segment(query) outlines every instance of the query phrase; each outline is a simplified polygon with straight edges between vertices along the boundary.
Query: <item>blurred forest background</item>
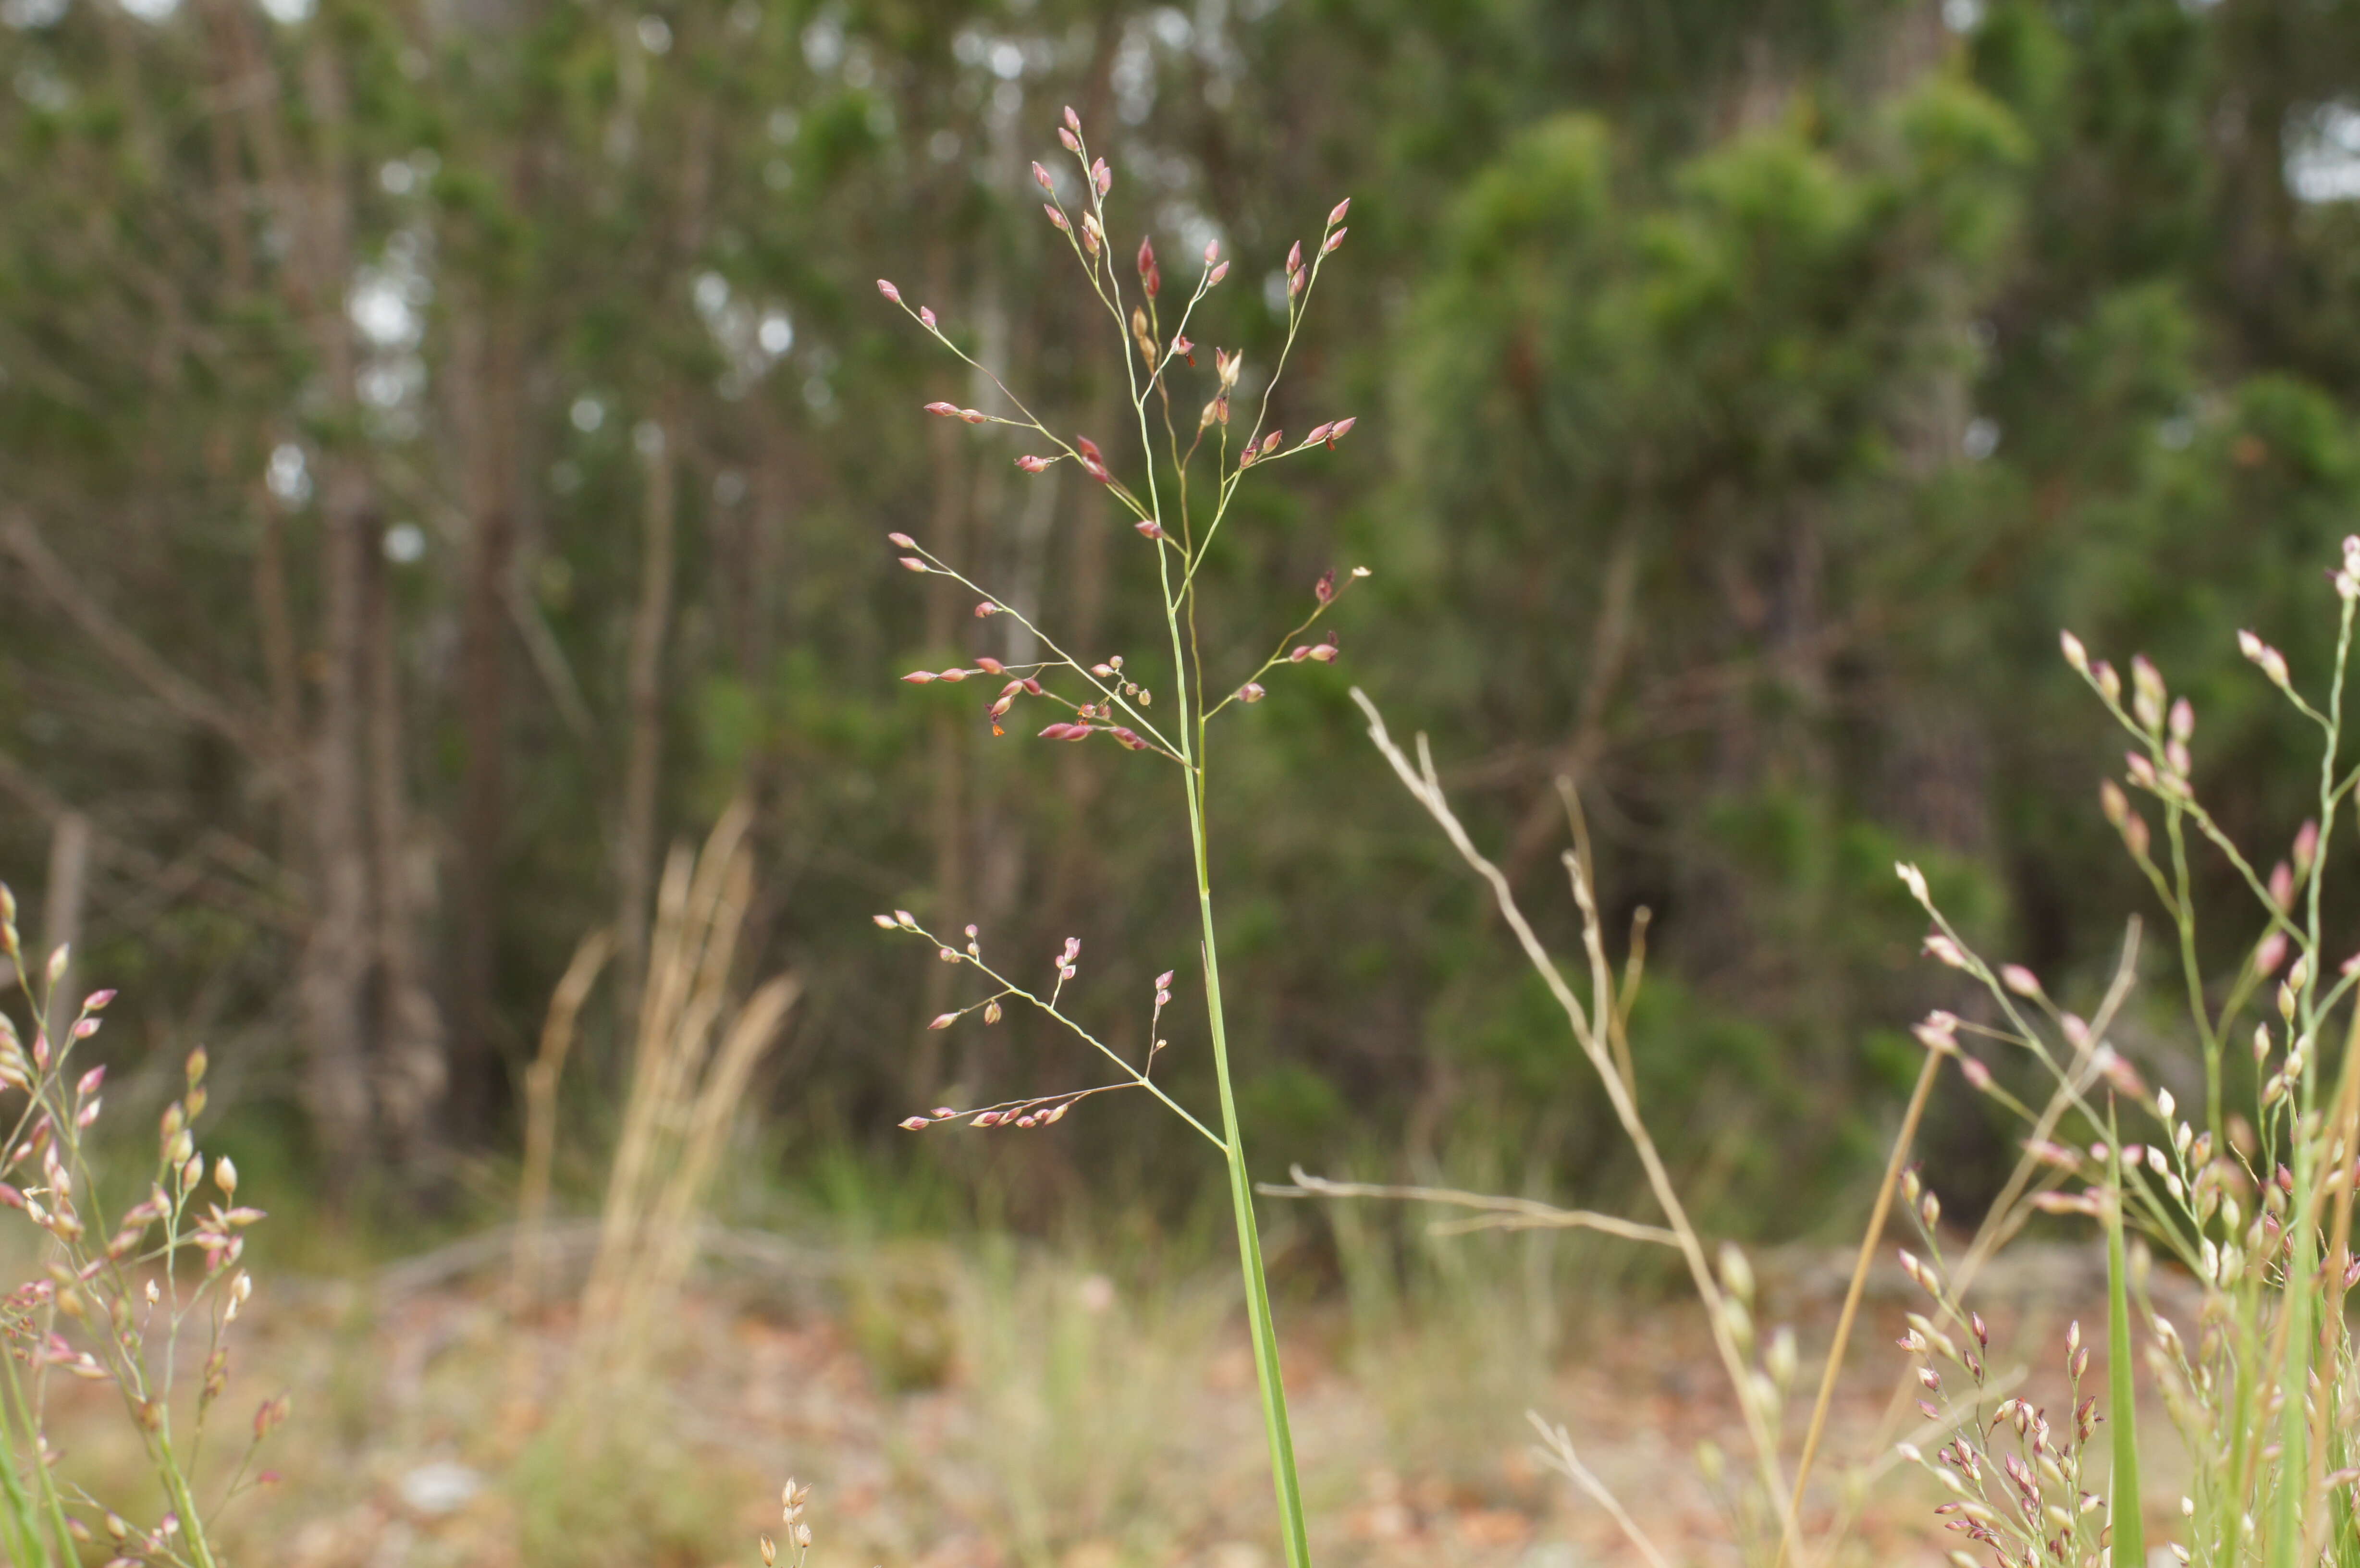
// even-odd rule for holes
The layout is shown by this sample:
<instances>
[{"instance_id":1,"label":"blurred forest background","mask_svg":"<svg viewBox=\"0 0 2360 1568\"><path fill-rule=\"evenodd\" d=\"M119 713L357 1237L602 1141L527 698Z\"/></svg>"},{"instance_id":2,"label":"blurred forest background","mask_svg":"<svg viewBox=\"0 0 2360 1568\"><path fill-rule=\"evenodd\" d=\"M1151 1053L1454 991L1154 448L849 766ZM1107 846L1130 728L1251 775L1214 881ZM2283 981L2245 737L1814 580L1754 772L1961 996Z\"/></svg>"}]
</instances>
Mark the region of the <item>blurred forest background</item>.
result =
<instances>
[{"instance_id":1,"label":"blurred forest background","mask_svg":"<svg viewBox=\"0 0 2360 1568\"><path fill-rule=\"evenodd\" d=\"M1083 936L1085 1014L1135 1049L1149 975L1193 967L1184 837L1111 756L992 737L971 690L899 686L902 670L1024 653L1011 625L896 569L886 533L912 532L1090 652L1155 664L1145 557L1093 485L1017 473L1008 439L916 411L985 397L875 295L887 275L1063 427L1121 447L1114 343L1040 214L1027 171L1070 102L1116 164L1119 204L1177 256L1217 236L1239 266L1197 340L1243 349L1251 390L1284 327L1283 254L1345 195L1353 213L1274 421L1360 417L1353 441L1264 484L1214 559L1212 647L1257 659L1330 566L1374 569L1340 616L1344 658L1295 670L1229 740L1214 827L1250 1141L1258 1162L1587 1192L1629 1181L1612 1127L1543 994L1363 740L1349 684L1433 735L1455 791L1571 946L1557 775L1586 791L1618 929L1652 911L1641 1089L1733 1223L1791 1236L1869 1165L1916 1057L1899 1027L1936 996L1892 862L1918 859L1982 936L2059 980L2103 968L2140 891L2093 804L2103 727L2054 650L2060 624L2117 658L2145 648L2204 713L2204 791L2240 838L2290 836L2302 785L2231 634L2250 623L2316 670L2322 563L2360 517L2360 5L2346 0L1195 0L1184 5L1027 0L4 0L0 14L0 868L89 981L125 988L104 1053L157 1075L209 1045L216 1109L256 1190L382 1214L476 1214L508 1190L527 1063L554 984L587 931L619 934L565 1101L575 1181L604 1143L661 855L750 796L759 886L741 969L799 974L807 994L759 1085L762 1179L971 1199L1028 1228L1098 1203L1185 1215L1218 1180L1168 1118L1112 1100L1030 1139L900 1134L911 1110L1083 1081L1089 1066L1046 1033L925 1030L957 975L868 919L897 905L1023 954ZM1208 1079L1185 984L1167 1063L1184 1097ZM1937 1116L1963 1186L1987 1138L1964 1100Z\"/></svg>"}]
</instances>

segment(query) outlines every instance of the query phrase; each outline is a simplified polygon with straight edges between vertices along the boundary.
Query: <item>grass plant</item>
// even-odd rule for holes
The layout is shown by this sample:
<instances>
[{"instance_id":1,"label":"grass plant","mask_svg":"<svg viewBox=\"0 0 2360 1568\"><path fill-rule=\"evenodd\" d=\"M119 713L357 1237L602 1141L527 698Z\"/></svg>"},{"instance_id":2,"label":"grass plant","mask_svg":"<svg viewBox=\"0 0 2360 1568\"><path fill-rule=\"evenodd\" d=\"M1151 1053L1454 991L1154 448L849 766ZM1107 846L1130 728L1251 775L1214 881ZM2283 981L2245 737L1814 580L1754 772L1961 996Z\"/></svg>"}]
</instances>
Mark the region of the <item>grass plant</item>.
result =
<instances>
[{"instance_id":1,"label":"grass plant","mask_svg":"<svg viewBox=\"0 0 2360 1568\"><path fill-rule=\"evenodd\" d=\"M2204 1568L2350 1568L2360 1563L2360 1371L2344 1299L2360 1276L2351 1240L2352 1191L2360 1159L2360 954L2336 962L2322 898L2335 825L2360 790L2360 769L2346 754L2344 696L2360 577L2360 535L2329 575L2340 608L2334 662L2308 693L2278 649L2246 631L2240 649L2320 739L2316 810L2267 874L2204 805L2195 784L2195 708L2142 656L2128 681L2067 632L2062 653L2130 742L2122 781L2102 784L2100 807L2163 908L2188 1019L2179 1049L2148 1035L2135 1063L2125 1013L2139 974L2141 920L2130 920L2118 964L2086 1016L2067 1008L2027 966L1985 961L1941 911L1914 865L1896 869L1929 920L1925 953L1970 982L1958 1011L1936 1010L1915 1029L1928 1053L1878 1192L1789 1479L1786 1405L1797 1361L1792 1338L1756 1333L1749 1265L1732 1245L1710 1249L1688 1218L1631 1093L1626 1024L1637 973L1610 964L1579 801L1565 785L1575 845L1563 857L1582 921L1586 996L1522 915L1511 885L1450 808L1425 737L1404 748L1358 691L1378 750L1493 896L1506 924L1557 999L1644 1166L1663 1225L1455 1190L1387 1188L1296 1176L1296 1196L1415 1198L1475 1208L1487 1224L1579 1228L1673 1247L1684 1259L1755 1452L1731 1500L1749 1562L1832 1563L1859 1514L1859 1485L1814 1514L1808 1486L1872 1259L1896 1205L1918 1234L1900 1263L1927 1300L1908 1316L1907 1398L1926 1426L1894 1450L1951 1494L1939 1508L1961 1568L2145 1567L2157 1551ZM2042 1214L2093 1225L2105 1254L2103 1392L2090 1375L2094 1343L2070 1323L2060 1357L2070 1405L2055 1418L1995 1372L1990 1331L1970 1300L1976 1276L2000 1248ZM1939 1199L1907 1154L1935 1076L1947 1062L2022 1128L2021 1158L1963 1249L1946 1249ZM2142 1388L2176 1432L2191 1479L2170 1528L2151 1532L2141 1480L2159 1431L2138 1407ZM1669 1561L1581 1460L1569 1428L1535 1415L1542 1457L1610 1513L1647 1563ZM2253 900L2227 921L2235 961L2206 964L2195 899L2203 854L2213 855ZM2158 1266L2185 1272L2202 1303L2186 1329L2157 1308L2147 1286ZM2250 1028L2250 1073L2229 1051ZM2187 1081L2188 1112L2168 1083Z\"/></svg>"},{"instance_id":2,"label":"grass plant","mask_svg":"<svg viewBox=\"0 0 2360 1568\"><path fill-rule=\"evenodd\" d=\"M1015 616L1049 658L1023 665L982 657L973 668L912 671L902 679L921 686L985 677L1004 681L986 715L995 735L1022 702L1045 705L1058 715L1038 734L1049 742L1111 744L1173 771L1192 848L1194 901L1218 1108L1208 1122L1185 1106L1153 1076L1172 971L1157 980L1145 1060L1134 1063L1108 1046L1065 1008L1065 987L1078 975L1080 941L1069 938L1053 961L1050 985L1030 987L984 954L978 928L939 936L905 909L876 917L880 927L913 933L978 977L982 996L932 1022L945 1029L975 1014L993 1025L1010 1006L1027 1006L1107 1056L1121 1075L1094 1089L1030 1095L975 1108L943 1106L903 1122L912 1131L957 1119L980 1127L1028 1129L1055 1124L1086 1097L1131 1088L1153 1097L1203 1137L1223 1161L1231 1202L1240 1270L1285 1559L1290 1568L1308 1568L1307 1532L1246 1149L1240 1133L1223 1001L1209 850L1211 721L1228 707L1262 700L1265 678L1285 666L1336 659L1338 639L1304 640L1352 580L1327 573L1315 583L1306 615L1241 681L1218 680L1197 634L1201 572L1245 482L1270 464L1336 446L1356 422L1349 416L1317 425L1292 446L1268 422L1272 391L1279 385L1324 264L1345 241L1348 201L1334 207L1309 254L1298 243L1286 257L1286 336L1250 417L1232 417L1244 373L1243 354L1214 349L1210 393L1194 417L1174 414L1175 380L1196 364L1196 312L1230 271L1216 240L1206 245L1197 278L1170 323L1163 318L1161 267L1150 240L1120 254L1107 213L1116 174L1104 157L1093 157L1079 117L1069 108L1057 132L1078 176L1063 181L1036 162L1047 221L1066 239L1088 290L1114 325L1142 463L1137 485L1120 477L1096 441L1055 431L948 333L929 306L910 304L892 282L880 279L880 291L954 356L996 388L1003 412L934 402L926 410L940 417L1018 430L1050 448L1015 460L1032 475L1070 463L1100 486L1153 552L1170 660L1160 689L1120 656L1070 652L1026 615L908 535L891 536L909 571L947 578L978 595L978 617Z\"/></svg>"},{"instance_id":3,"label":"grass plant","mask_svg":"<svg viewBox=\"0 0 2360 1568\"><path fill-rule=\"evenodd\" d=\"M20 1098L0 1152L0 1201L38 1233L42 1270L0 1301L0 1556L19 1568L50 1568L84 1562L84 1547L104 1544L111 1566L144 1563L219 1568L215 1520L222 1508L270 1478L252 1466L263 1440L289 1413L284 1398L263 1399L246 1432L222 1436L220 1408L228 1389L230 1332L255 1289L242 1263L245 1230L264 1215L237 1203L238 1171L227 1157L209 1162L197 1148L191 1125L206 1107L206 1054L200 1049L186 1060L184 1091L162 1114L148 1192L110 1218L90 1137L102 1114L104 1065L82 1070L76 1052L98 1033L113 991L98 990L76 1002L60 993L71 958L61 945L37 975L25 961L13 895L0 886L0 944L23 996L37 999L30 1042L0 1013L0 1093ZM113 1387L164 1506L144 1524L82 1488L65 1469L50 1428L60 1377ZM208 1437L242 1454L226 1474L201 1474Z\"/></svg>"}]
</instances>

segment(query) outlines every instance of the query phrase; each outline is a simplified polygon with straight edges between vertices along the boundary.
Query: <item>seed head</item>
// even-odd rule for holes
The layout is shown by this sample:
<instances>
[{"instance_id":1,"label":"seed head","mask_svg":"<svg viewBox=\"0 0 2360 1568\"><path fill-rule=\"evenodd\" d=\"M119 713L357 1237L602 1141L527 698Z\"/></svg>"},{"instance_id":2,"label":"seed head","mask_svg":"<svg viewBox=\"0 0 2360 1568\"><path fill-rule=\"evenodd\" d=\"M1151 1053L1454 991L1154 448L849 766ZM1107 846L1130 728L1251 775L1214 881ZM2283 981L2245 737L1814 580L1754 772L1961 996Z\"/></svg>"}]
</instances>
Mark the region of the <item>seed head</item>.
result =
<instances>
[{"instance_id":1,"label":"seed head","mask_svg":"<svg viewBox=\"0 0 2360 1568\"><path fill-rule=\"evenodd\" d=\"M1015 458L1015 465L1028 474L1037 474L1046 471L1054 460L1041 455L1026 454Z\"/></svg>"},{"instance_id":2,"label":"seed head","mask_svg":"<svg viewBox=\"0 0 2360 1568\"><path fill-rule=\"evenodd\" d=\"M1032 172L1037 183L1045 191L1054 195L1055 188L1054 179L1046 169L1035 159L1031 165Z\"/></svg>"},{"instance_id":3,"label":"seed head","mask_svg":"<svg viewBox=\"0 0 2360 1568\"><path fill-rule=\"evenodd\" d=\"M1340 223L1348 212L1350 205L1350 199L1347 198L1338 203L1328 216L1326 226L1331 230Z\"/></svg>"},{"instance_id":4,"label":"seed head","mask_svg":"<svg viewBox=\"0 0 2360 1568\"><path fill-rule=\"evenodd\" d=\"M1079 461L1086 473L1102 484L1111 484L1111 475L1096 443L1087 437L1076 437L1075 443Z\"/></svg>"},{"instance_id":5,"label":"seed head","mask_svg":"<svg viewBox=\"0 0 2360 1568\"><path fill-rule=\"evenodd\" d=\"M1078 153L1081 146L1078 137L1069 129L1060 126L1057 132L1062 143L1069 152Z\"/></svg>"},{"instance_id":6,"label":"seed head","mask_svg":"<svg viewBox=\"0 0 2360 1568\"><path fill-rule=\"evenodd\" d=\"M880 294L890 301L898 304L901 303L901 297L897 288L889 279L878 278L877 285Z\"/></svg>"},{"instance_id":7,"label":"seed head","mask_svg":"<svg viewBox=\"0 0 2360 1568\"><path fill-rule=\"evenodd\" d=\"M1321 256L1331 254L1340 246L1349 232L1348 228L1338 227L1328 235L1322 244Z\"/></svg>"},{"instance_id":8,"label":"seed head","mask_svg":"<svg viewBox=\"0 0 2360 1568\"><path fill-rule=\"evenodd\" d=\"M1266 690L1260 682L1249 681L1240 688L1235 695L1237 700L1245 703L1252 703L1261 701L1266 694Z\"/></svg>"},{"instance_id":9,"label":"seed head","mask_svg":"<svg viewBox=\"0 0 2360 1568\"><path fill-rule=\"evenodd\" d=\"M1208 289L1218 285L1228 275L1230 264L1225 259L1214 266L1208 276L1207 285Z\"/></svg>"},{"instance_id":10,"label":"seed head","mask_svg":"<svg viewBox=\"0 0 2360 1568\"><path fill-rule=\"evenodd\" d=\"M1110 192L1113 180L1112 172L1106 159L1102 157L1095 161L1090 171L1092 180L1098 195L1102 198Z\"/></svg>"},{"instance_id":11,"label":"seed head","mask_svg":"<svg viewBox=\"0 0 2360 1568\"><path fill-rule=\"evenodd\" d=\"M931 1125L927 1117L912 1116L901 1120L898 1125L902 1130L914 1131L923 1130Z\"/></svg>"},{"instance_id":12,"label":"seed head","mask_svg":"<svg viewBox=\"0 0 2360 1568\"><path fill-rule=\"evenodd\" d=\"M1068 104L1062 110L1065 127L1077 135L1081 129L1081 124L1076 112Z\"/></svg>"},{"instance_id":13,"label":"seed head","mask_svg":"<svg viewBox=\"0 0 2360 1568\"><path fill-rule=\"evenodd\" d=\"M1332 603L1336 595L1335 574L1332 569L1322 573L1315 584L1315 596L1317 602L1323 605Z\"/></svg>"},{"instance_id":14,"label":"seed head","mask_svg":"<svg viewBox=\"0 0 2360 1568\"><path fill-rule=\"evenodd\" d=\"M905 533L896 532L889 535L889 541L900 549L912 550L916 548L914 539Z\"/></svg>"},{"instance_id":15,"label":"seed head","mask_svg":"<svg viewBox=\"0 0 2360 1568\"><path fill-rule=\"evenodd\" d=\"M1149 518L1139 521L1134 525L1135 530L1143 537L1153 540L1158 540L1165 538L1165 532L1154 519Z\"/></svg>"},{"instance_id":16,"label":"seed head","mask_svg":"<svg viewBox=\"0 0 2360 1568\"><path fill-rule=\"evenodd\" d=\"M1052 224L1062 232L1071 234L1071 225L1062 211L1053 204L1043 203L1043 210Z\"/></svg>"},{"instance_id":17,"label":"seed head","mask_svg":"<svg viewBox=\"0 0 2360 1568\"><path fill-rule=\"evenodd\" d=\"M914 556L900 557L900 562L905 569L915 572L923 573L932 570L925 561Z\"/></svg>"},{"instance_id":18,"label":"seed head","mask_svg":"<svg viewBox=\"0 0 2360 1568\"><path fill-rule=\"evenodd\" d=\"M2011 964L2003 966L2000 972L2001 978L2006 988L2016 995L2029 998L2040 996L2042 990L2040 982L2034 973L2023 965Z\"/></svg>"},{"instance_id":19,"label":"seed head","mask_svg":"<svg viewBox=\"0 0 2360 1568\"><path fill-rule=\"evenodd\" d=\"M1155 299L1160 292L1160 272L1150 240L1142 236L1137 258L1137 266L1143 291L1148 299Z\"/></svg>"},{"instance_id":20,"label":"seed head","mask_svg":"<svg viewBox=\"0 0 2360 1568\"><path fill-rule=\"evenodd\" d=\"M1285 260L1285 272L1291 281L1302 269L1302 246L1298 240L1292 246Z\"/></svg>"}]
</instances>

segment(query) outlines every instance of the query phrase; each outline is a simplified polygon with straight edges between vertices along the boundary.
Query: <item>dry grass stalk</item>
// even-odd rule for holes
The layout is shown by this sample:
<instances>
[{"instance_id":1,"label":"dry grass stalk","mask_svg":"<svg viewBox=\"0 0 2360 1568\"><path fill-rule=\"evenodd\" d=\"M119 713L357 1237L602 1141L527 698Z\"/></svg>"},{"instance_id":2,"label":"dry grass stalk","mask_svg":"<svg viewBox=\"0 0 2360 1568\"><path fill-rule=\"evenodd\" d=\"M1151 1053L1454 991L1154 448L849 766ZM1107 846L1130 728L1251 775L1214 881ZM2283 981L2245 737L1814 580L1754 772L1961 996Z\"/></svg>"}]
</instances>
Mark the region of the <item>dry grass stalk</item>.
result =
<instances>
[{"instance_id":1,"label":"dry grass stalk","mask_svg":"<svg viewBox=\"0 0 2360 1568\"><path fill-rule=\"evenodd\" d=\"M584 1342L575 1375L611 1387L637 1377L694 1260L698 1223L730 1126L758 1063L778 1037L801 989L792 975L770 979L740 1005L729 996L729 977L751 892L750 807L741 800L724 813L699 855L675 847L663 873L647 964L624 1119L602 1213L599 1243L582 1300Z\"/></svg>"},{"instance_id":2,"label":"dry grass stalk","mask_svg":"<svg viewBox=\"0 0 2360 1568\"><path fill-rule=\"evenodd\" d=\"M1438 825L1463 860L1491 888L1497 907L1531 964L1562 1009L1580 1050L1597 1073L1617 1119L1640 1160L1651 1193L1660 1207L1705 1308L1716 1351L1739 1400L1765 1495L1775 1510L1783 1551L1799 1557L1796 1515L1784 1476L1767 1400L1749 1396L1758 1381L1733 1329L1732 1303L1751 1292L1742 1285L1725 1292L1637 1105L1612 1037L1620 1012L1614 973L1607 958L1592 882L1579 855L1568 852L1566 863L1580 913L1592 997L1586 1007L1519 908L1505 874L1479 850L1448 801L1423 735L1417 737L1415 762L1393 740L1377 708L1362 691L1355 687L1350 693L1369 721L1371 737L1406 789Z\"/></svg>"},{"instance_id":3,"label":"dry grass stalk","mask_svg":"<svg viewBox=\"0 0 2360 1568\"><path fill-rule=\"evenodd\" d=\"M526 1128L510 1287L511 1311L520 1313L530 1310L539 1299L546 1276L546 1227L556 1133L558 1091L565 1062L579 1033L579 1017L592 988L616 950L612 932L602 929L583 939L553 994L535 1058L525 1073Z\"/></svg>"}]
</instances>

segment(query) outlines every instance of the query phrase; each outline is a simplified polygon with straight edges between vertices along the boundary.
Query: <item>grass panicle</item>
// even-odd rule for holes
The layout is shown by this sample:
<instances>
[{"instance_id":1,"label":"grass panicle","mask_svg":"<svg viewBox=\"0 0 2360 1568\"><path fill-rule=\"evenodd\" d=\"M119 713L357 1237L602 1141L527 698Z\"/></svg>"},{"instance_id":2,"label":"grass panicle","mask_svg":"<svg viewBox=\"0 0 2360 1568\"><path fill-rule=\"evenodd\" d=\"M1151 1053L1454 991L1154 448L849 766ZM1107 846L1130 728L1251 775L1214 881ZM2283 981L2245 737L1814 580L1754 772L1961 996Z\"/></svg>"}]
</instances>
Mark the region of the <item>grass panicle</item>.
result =
<instances>
[{"instance_id":1,"label":"grass panicle","mask_svg":"<svg viewBox=\"0 0 2360 1568\"><path fill-rule=\"evenodd\" d=\"M1199 647L1197 610L1201 572L1245 482L1272 463L1336 448L1356 424L1351 416L1319 423L1292 445L1268 423L1272 400L1301 330L1322 267L1346 241L1349 201L1332 209L1310 254L1298 243L1285 258L1286 326L1283 347L1248 412L1242 353L1215 348L1201 407L1175 413L1175 382L1196 366L1196 313L1230 271L1217 241L1206 244L1196 278L1167 321L1163 274L1151 239L1131 253L1114 240L1108 207L1116 170L1091 150L1079 117L1068 108L1057 131L1074 169L1066 180L1034 164L1047 222L1065 239L1089 293L1114 327L1142 462L1135 482L1090 437L1055 430L950 334L929 306L909 302L889 279L879 291L995 392L992 410L936 402L926 412L971 424L1012 428L1048 449L1015 460L1031 475L1069 463L1100 486L1153 554L1170 659L1160 688L1119 655L1068 650L1025 614L906 534L890 536L907 570L951 581L977 596L976 615L1021 626L1023 645L1048 657L1020 663L980 656L973 668L911 670L902 680L924 687L983 677L1001 681L983 717L995 735L1023 703L1053 713L1040 739L1116 746L1174 772L1192 849L1194 906L1218 1107L1209 1118L1185 1108L1153 1074L1173 972L1157 979L1145 1059L1131 1062L1099 1040L1064 1006L1065 987L1079 975L1080 942L1069 938L1052 962L1050 983L1027 986L1015 969L986 957L978 928L939 935L905 909L876 917L880 927L915 934L980 982L975 999L932 1020L941 1029L978 1015L987 1027L1018 1005L1042 1015L1110 1062L1118 1075L1097 1086L911 1115L901 1125L913 1131L957 1119L978 1127L1028 1129L1054 1125L1087 1097L1132 1089L1156 1099L1218 1149L1228 1179L1246 1312L1287 1568L1308 1568L1308 1535L1229 1054L1210 864L1208 782L1211 721L1229 705L1260 702L1281 668L1338 658L1336 634L1311 641L1314 627L1365 570L1317 579L1302 619L1234 683L1212 673L1219 656Z\"/></svg>"}]
</instances>

